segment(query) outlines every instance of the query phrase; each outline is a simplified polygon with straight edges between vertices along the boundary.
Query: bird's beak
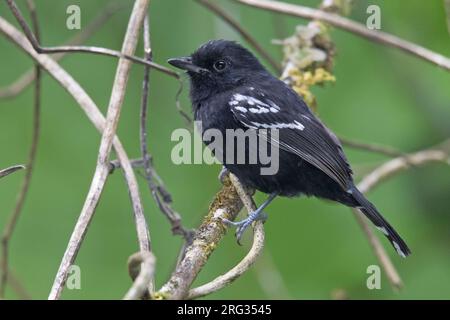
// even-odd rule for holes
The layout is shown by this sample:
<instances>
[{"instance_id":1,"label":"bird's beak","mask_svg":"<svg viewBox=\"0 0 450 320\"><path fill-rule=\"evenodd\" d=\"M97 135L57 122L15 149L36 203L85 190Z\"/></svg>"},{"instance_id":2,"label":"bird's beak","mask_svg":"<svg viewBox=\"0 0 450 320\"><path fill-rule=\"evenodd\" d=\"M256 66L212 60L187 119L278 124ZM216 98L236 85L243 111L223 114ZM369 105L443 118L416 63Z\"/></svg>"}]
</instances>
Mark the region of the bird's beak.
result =
<instances>
[{"instance_id":1,"label":"bird's beak","mask_svg":"<svg viewBox=\"0 0 450 320\"><path fill-rule=\"evenodd\" d=\"M209 70L206 69L195 65L192 63L192 59L189 57L180 57L178 58L172 58L167 61L171 65L180 69L200 74L209 73Z\"/></svg>"}]
</instances>

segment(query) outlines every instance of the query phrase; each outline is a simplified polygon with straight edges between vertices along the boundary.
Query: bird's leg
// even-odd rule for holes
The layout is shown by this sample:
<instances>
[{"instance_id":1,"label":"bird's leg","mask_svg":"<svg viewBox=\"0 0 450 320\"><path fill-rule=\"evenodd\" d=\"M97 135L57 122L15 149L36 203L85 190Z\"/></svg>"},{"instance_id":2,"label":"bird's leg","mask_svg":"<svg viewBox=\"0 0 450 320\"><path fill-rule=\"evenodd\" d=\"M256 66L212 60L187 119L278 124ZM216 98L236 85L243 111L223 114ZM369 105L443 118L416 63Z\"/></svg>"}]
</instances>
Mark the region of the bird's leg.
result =
<instances>
[{"instance_id":1,"label":"bird's leg","mask_svg":"<svg viewBox=\"0 0 450 320\"><path fill-rule=\"evenodd\" d=\"M236 238L239 245L243 234L248 227L256 220L261 220L265 221L267 219L267 215L263 211L272 201L279 193L272 193L265 202L258 207L255 211L249 213L247 218L237 222L235 222L225 219L221 220L228 225L236 226L237 228L236 233Z\"/></svg>"},{"instance_id":2,"label":"bird's leg","mask_svg":"<svg viewBox=\"0 0 450 320\"><path fill-rule=\"evenodd\" d=\"M224 182L225 177L229 172L229 170L224 166L223 166L218 176L219 181L223 184Z\"/></svg>"}]
</instances>

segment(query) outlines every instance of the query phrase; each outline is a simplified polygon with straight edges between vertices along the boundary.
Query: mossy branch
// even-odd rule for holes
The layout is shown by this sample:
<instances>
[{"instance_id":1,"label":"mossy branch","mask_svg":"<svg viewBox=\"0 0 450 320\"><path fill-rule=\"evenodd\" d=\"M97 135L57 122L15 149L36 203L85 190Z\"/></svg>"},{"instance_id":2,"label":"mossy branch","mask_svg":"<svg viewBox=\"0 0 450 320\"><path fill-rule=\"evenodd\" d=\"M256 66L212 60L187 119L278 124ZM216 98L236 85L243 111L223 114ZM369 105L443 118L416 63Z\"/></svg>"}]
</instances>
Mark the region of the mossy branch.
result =
<instances>
[{"instance_id":1,"label":"mossy branch","mask_svg":"<svg viewBox=\"0 0 450 320\"><path fill-rule=\"evenodd\" d=\"M243 204L238 193L232 183L228 175L224 180L222 189L216 194L210 206L207 214L199 228L195 234L191 245L187 247L184 257L177 266L175 270L167 283L154 295L153 299L183 299L187 297L189 289L199 273L218 244L225 235L227 228L222 219L234 220L239 212L243 208Z\"/></svg>"}]
</instances>

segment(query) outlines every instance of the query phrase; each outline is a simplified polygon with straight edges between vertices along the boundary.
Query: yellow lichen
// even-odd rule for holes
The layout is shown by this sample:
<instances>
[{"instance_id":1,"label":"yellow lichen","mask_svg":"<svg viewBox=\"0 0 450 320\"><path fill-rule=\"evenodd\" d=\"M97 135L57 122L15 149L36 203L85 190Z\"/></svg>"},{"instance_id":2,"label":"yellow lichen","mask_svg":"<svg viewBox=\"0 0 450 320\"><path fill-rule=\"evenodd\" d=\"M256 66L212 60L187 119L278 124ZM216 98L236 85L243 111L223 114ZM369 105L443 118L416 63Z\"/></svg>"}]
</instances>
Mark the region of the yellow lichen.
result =
<instances>
[{"instance_id":1,"label":"yellow lichen","mask_svg":"<svg viewBox=\"0 0 450 320\"><path fill-rule=\"evenodd\" d=\"M203 249L204 249L204 252L206 256L208 256L216 249L217 245L215 242L211 242L211 243L205 245Z\"/></svg>"},{"instance_id":2,"label":"yellow lichen","mask_svg":"<svg viewBox=\"0 0 450 320\"><path fill-rule=\"evenodd\" d=\"M316 85L323 85L327 82L336 82L335 76L323 68L312 69L312 70L303 72L296 68L292 68L288 73L288 74L292 88L301 96L310 107L314 109L316 105L315 97L310 90L310 87Z\"/></svg>"},{"instance_id":3,"label":"yellow lichen","mask_svg":"<svg viewBox=\"0 0 450 320\"><path fill-rule=\"evenodd\" d=\"M165 293L159 292L155 292L153 293L151 298L154 300L165 300L169 298L169 295Z\"/></svg>"}]
</instances>

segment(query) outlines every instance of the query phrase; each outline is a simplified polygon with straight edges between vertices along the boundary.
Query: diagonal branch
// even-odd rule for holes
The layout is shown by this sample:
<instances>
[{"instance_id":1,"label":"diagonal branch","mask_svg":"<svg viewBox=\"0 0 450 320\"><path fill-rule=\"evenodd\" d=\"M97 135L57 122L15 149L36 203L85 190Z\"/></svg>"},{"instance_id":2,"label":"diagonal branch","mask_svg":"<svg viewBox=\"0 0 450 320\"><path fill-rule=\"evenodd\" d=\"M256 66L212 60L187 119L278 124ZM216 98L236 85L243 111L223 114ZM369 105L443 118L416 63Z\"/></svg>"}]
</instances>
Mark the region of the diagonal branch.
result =
<instances>
[{"instance_id":1,"label":"diagonal branch","mask_svg":"<svg viewBox=\"0 0 450 320\"><path fill-rule=\"evenodd\" d=\"M450 145L450 138L444 142L434 147L392 159L384 163L365 176L358 185L361 192L365 193L371 190L386 179L390 178L392 176L410 168L413 166L420 166L432 162L440 162L450 165L450 148L447 146Z\"/></svg>"},{"instance_id":2,"label":"diagonal branch","mask_svg":"<svg viewBox=\"0 0 450 320\"><path fill-rule=\"evenodd\" d=\"M135 56L132 54L128 54L122 50L122 52L116 51L111 49L91 46L70 46L48 47L42 47L33 34L33 33L27 24L22 15L14 0L6 0L8 5L24 32L36 52L49 54L53 53L70 52L87 53L103 55L119 58L123 60L127 60L144 65L146 65L174 78L178 79L180 78L179 74L165 67L160 65Z\"/></svg>"},{"instance_id":3,"label":"diagonal branch","mask_svg":"<svg viewBox=\"0 0 450 320\"><path fill-rule=\"evenodd\" d=\"M224 274L205 284L199 287L191 289L188 293L187 299L195 299L215 292L227 286L251 268L261 254L264 248L264 243L265 235L262 221L259 220L254 223L254 233L252 246L246 256L235 266ZM253 199L247 190L242 186L237 177L230 173L230 179L235 189L248 213L255 211L257 209Z\"/></svg>"},{"instance_id":4,"label":"diagonal branch","mask_svg":"<svg viewBox=\"0 0 450 320\"><path fill-rule=\"evenodd\" d=\"M108 21L111 16L119 10L125 7L123 3L116 1L107 4L106 6L96 18L86 26L82 28L84 29L67 41L67 46L77 46L85 41ZM23 74L9 86L0 88L0 98L11 98L19 94L29 86L36 78L35 68L32 68ZM67 52L63 52L54 55L52 58L56 61L60 60L65 56Z\"/></svg>"},{"instance_id":5,"label":"diagonal branch","mask_svg":"<svg viewBox=\"0 0 450 320\"><path fill-rule=\"evenodd\" d=\"M224 184L222 188L215 196L209 208L208 213L194 236L192 244L187 247L184 257L181 259L171 277L153 297L156 299L186 299L190 287L206 263L212 253L225 234L227 229L221 219L234 220L241 209L243 205L241 200L230 179L228 177L224 179Z\"/></svg>"},{"instance_id":6,"label":"diagonal branch","mask_svg":"<svg viewBox=\"0 0 450 320\"><path fill-rule=\"evenodd\" d=\"M345 138L339 137L339 141L345 146L356 149L364 150L370 152L381 154L390 157L395 157L404 156L407 155L403 152L392 147L388 146L381 145L373 143L366 143L353 140Z\"/></svg>"},{"instance_id":7,"label":"diagonal branch","mask_svg":"<svg viewBox=\"0 0 450 320\"><path fill-rule=\"evenodd\" d=\"M106 119L106 123L104 128L99 150L97 165L86 200L77 223L73 232L59 269L49 296L51 300L59 298L68 275L68 270L75 259L90 222L92 218L109 174L109 158L119 119L131 67L131 61L124 58L119 59ZM133 55L136 47L140 28L142 24L149 4L149 0L136 0L130 17L128 26L122 46L122 52L127 55ZM141 251L150 251L150 240L140 200L138 197L133 203L140 247ZM133 173L133 182L135 191L129 195L139 197L138 187Z\"/></svg>"},{"instance_id":8,"label":"diagonal branch","mask_svg":"<svg viewBox=\"0 0 450 320\"><path fill-rule=\"evenodd\" d=\"M285 14L297 17L322 21L334 26L371 40L378 43L396 48L413 55L438 66L450 72L450 59L447 57L415 44L385 32L376 30L372 30L361 24L335 14L331 14L324 11L297 5L277 1L259 0L235 0L239 3L266 10Z\"/></svg>"}]
</instances>

